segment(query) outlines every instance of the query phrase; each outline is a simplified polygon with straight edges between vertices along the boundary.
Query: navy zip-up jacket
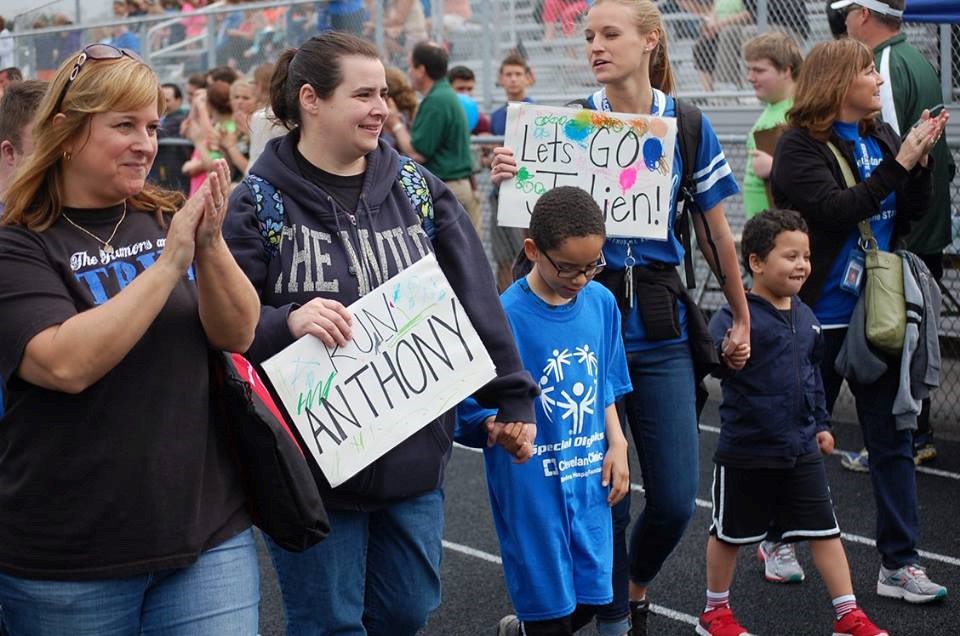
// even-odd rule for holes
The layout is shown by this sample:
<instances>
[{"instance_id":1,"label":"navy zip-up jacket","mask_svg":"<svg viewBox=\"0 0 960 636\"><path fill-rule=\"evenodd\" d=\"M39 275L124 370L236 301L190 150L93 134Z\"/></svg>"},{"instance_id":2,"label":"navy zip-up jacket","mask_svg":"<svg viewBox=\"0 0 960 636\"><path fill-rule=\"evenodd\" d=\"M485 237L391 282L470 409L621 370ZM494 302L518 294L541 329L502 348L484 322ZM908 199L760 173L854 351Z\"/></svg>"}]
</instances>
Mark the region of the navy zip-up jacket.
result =
<instances>
[{"instance_id":1,"label":"navy zip-up jacket","mask_svg":"<svg viewBox=\"0 0 960 636\"><path fill-rule=\"evenodd\" d=\"M792 298L789 320L768 301L749 292L747 296L751 320L751 356L745 367L736 373L725 366L715 374L722 380L722 402L720 408L722 427L716 454L718 461L736 459L769 464L771 460L782 460L789 466L800 456L819 453L816 433L830 428L820 370L823 346L821 327L812 310L797 297ZM733 320L728 305L714 315L710 323L710 333L719 348Z\"/></svg>"}]
</instances>

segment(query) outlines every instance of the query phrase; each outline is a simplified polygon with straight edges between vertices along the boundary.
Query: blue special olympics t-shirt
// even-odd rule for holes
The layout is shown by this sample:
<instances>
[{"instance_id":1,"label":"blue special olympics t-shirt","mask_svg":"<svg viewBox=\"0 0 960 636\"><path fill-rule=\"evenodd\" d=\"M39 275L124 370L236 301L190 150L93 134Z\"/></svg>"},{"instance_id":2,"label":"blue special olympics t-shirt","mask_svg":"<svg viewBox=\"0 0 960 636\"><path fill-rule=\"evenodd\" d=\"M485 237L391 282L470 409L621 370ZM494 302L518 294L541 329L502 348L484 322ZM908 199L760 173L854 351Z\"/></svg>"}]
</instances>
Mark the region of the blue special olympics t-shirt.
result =
<instances>
[{"instance_id":1,"label":"blue special olympics t-shirt","mask_svg":"<svg viewBox=\"0 0 960 636\"><path fill-rule=\"evenodd\" d=\"M571 304L555 307L544 302L531 291L525 279L520 279L505 291L501 299L525 367L539 383L541 394L536 403L537 432L535 455L525 464L518 464L499 446L485 449L486 474L508 590L520 620L545 620L570 614L578 604L604 604L612 601L612 522L607 500L609 488L602 486L602 468L606 449L604 409L631 389L620 331L620 313L612 294L600 284L591 281ZM471 398L459 406L458 440L484 448L486 436L481 423L496 411L483 410Z\"/></svg>"},{"instance_id":2,"label":"blue special olympics t-shirt","mask_svg":"<svg viewBox=\"0 0 960 636\"><path fill-rule=\"evenodd\" d=\"M677 265L682 263L684 254L683 247L673 230L676 213L676 204L682 170L680 144L678 139L674 149L673 177L668 240L608 238L604 248L604 254L609 268L624 269L628 256L632 256L637 266L655 262ZM728 197L739 192L739 188L716 135L707 117L703 114L699 145L693 175L695 186L695 198L701 210L708 211ZM644 327L640 318L639 309L635 304L627 319L624 329L626 351L634 352L687 341L685 309L683 303L678 303L682 334L678 339L651 342L647 341ZM674 98L654 88L651 115L676 117L676 107ZM587 99L589 107L598 110L611 110L602 88Z\"/></svg>"},{"instance_id":3,"label":"blue special olympics t-shirt","mask_svg":"<svg viewBox=\"0 0 960 636\"><path fill-rule=\"evenodd\" d=\"M850 231L844 244L832 265L821 294L813 308L815 314L825 329L847 326L857 301L857 295L841 289L840 285L852 254L856 251L860 251L858 244L860 236L858 228L854 228ZM867 179L883 159L882 151L876 140L870 136L861 137L856 123L835 122L833 128L841 138L853 142L858 171L862 180ZM895 193L891 193L882 202L879 212L870 218L870 225L880 250L890 250L895 225L896 205Z\"/></svg>"}]
</instances>

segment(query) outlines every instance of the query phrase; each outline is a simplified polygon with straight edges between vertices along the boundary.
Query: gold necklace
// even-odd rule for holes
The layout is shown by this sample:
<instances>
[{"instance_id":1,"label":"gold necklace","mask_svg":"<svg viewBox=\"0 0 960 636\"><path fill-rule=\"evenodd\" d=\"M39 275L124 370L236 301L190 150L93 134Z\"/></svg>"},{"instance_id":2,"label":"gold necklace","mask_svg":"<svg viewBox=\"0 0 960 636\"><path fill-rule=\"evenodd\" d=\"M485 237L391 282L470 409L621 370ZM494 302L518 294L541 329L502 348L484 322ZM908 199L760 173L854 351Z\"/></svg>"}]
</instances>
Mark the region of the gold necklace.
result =
<instances>
[{"instance_id":1,"label":"gold necklace","mask_svg":"<svg viewBox=\"0 0 960 636\"><path fill-rule=\"evenodd\" d=\"M61 216L77 229L98 241L103 247L103 251L108 254L114 254L114 249L111 243L115 236L120 226L124 221L127 211L126 201L124 201L122 216L115 226L110 236L105 241L88 230L74 222L66 213L61 212Z\"/></svg>"}]
</instances>

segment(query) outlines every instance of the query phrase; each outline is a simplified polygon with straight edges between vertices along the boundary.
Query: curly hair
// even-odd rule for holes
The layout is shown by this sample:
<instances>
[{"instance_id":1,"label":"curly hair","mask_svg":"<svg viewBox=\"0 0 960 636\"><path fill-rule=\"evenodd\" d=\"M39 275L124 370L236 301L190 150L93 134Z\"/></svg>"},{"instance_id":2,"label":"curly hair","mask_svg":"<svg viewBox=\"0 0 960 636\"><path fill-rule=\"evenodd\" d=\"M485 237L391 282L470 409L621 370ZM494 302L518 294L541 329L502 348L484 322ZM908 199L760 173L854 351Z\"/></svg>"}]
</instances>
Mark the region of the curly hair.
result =
<instances>
[{"instance_id":1,"label":"curly hair","mask_svg":"<svg viewBox=\"0 0 960 636\"><path fill-rule=\"evenodd\" d=\"M755 254L762 260L766 258L772 250L775 244L777 236L784 232L797 231L808 233L808 227L806 222L799 212L786 209L768 209L748 220L743 229L741 241L742 262L747 272L751 272L749 261L750 255Z\"/></svg>"},{"instance_id":2,"label":"curly hair","mask_svg":"<svg viewBox=\"0 0 960 636\"><path fill-rule=\"evenodd\" d=\"M604 216L598 205L588 193L580 188L571 186L560 186L548 191L538 199L531 214L529 229L529 236L541 251L551 250L560 246L567 239L573 237L600 236L605 237Z\"/></svg>"}]
</instances>

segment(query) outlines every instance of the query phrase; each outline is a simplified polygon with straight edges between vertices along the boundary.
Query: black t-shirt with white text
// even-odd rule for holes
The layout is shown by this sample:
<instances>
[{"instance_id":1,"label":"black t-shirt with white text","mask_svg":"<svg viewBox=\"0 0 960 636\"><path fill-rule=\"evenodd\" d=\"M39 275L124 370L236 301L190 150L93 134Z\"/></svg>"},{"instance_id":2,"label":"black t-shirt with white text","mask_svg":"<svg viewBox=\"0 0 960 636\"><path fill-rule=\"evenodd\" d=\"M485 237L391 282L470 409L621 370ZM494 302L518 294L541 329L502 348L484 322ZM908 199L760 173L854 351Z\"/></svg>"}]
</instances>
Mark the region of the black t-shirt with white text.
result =
<instances>
[{"instance_id":1,"label":"black t-shirt with white text","mask_svg":"<svg viewBox=\"0 0 960 636\"><path fill-rule=\"evenodd\" d=\"M182 278L145 334L116 366L88 389L75 395L37 387L16 375L28 342L41 331L107 302L156 261L163 249L165 233L155 215L130 209L111 242L115 252L107 255L98 241L61 218L50 228L40 233L17 226L0 226L0 354L0 374L7 384L7 410L0 427L0 572L24 578L72 580L112 578L189 565L201 553L249 527L238 477L209 417L208 345L199 317L197 291L193 268ZM70 219L96 236L106 240L121 219L121 206L99 210L64 210Z\"/></svg>"}]
</instances>

